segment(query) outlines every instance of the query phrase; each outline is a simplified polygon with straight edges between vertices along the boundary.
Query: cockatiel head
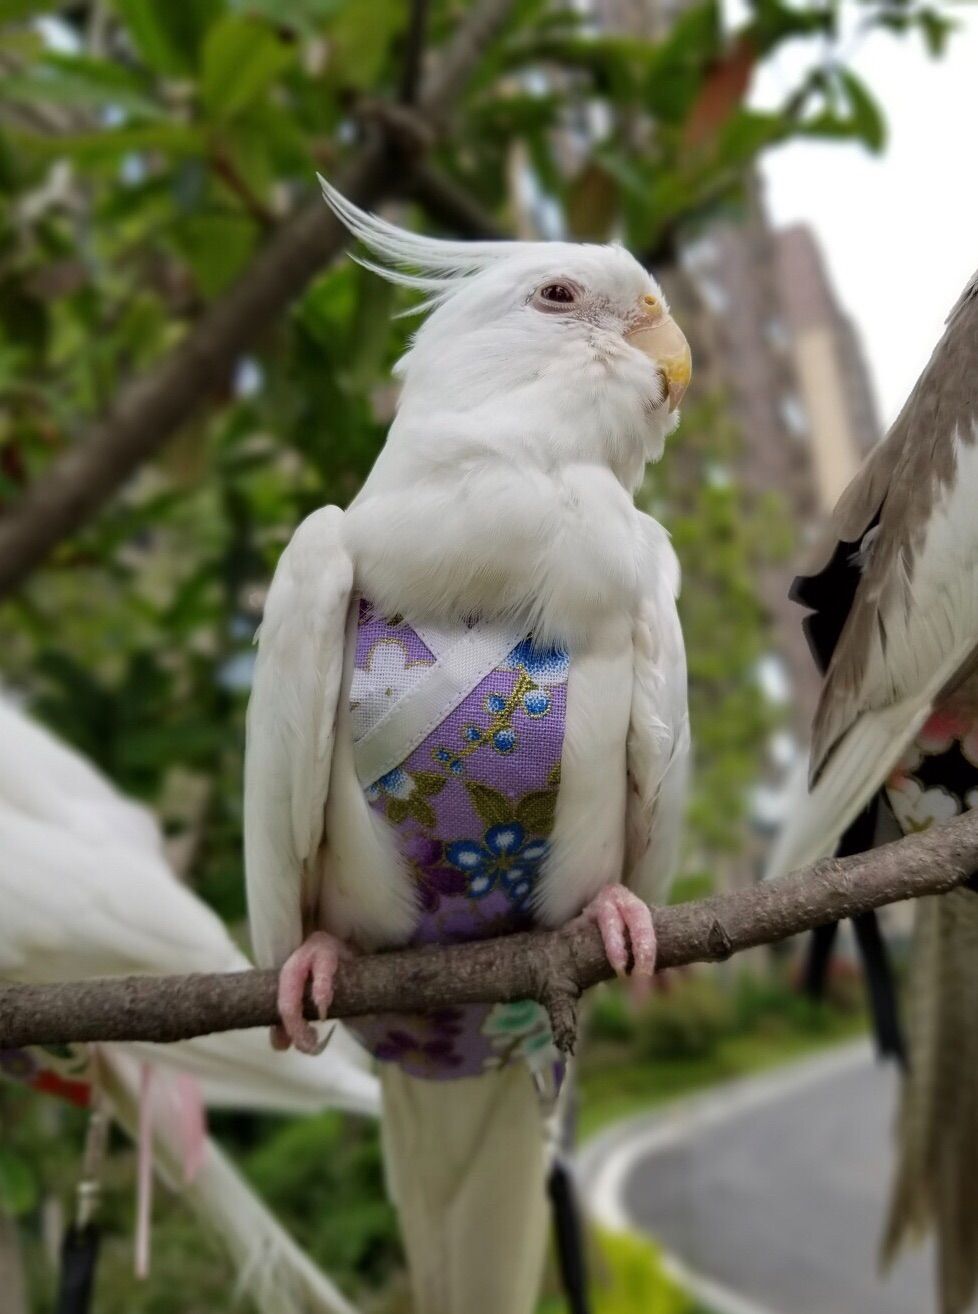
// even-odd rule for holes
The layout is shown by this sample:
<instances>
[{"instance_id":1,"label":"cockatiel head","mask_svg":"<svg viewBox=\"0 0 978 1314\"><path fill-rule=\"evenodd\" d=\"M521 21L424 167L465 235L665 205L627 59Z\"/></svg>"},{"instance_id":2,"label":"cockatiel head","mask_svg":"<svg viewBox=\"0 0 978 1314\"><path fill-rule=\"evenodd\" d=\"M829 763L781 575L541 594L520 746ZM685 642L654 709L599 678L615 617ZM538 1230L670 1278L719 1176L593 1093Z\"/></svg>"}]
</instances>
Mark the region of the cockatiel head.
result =
<instances>
[{"instance_id":1,"label":"cockatiel head","mask_svg":"<svg viewBox=\"0 0 978 1314\"><path fill-rule=\"evenodd\" d=\"M420 237L363 212L321 179L326 201L339 219L376 257L360 262L386 279L424 292L426 317L395 371L403 385L396 415L374 467L344 518L344 540L356 567L358 587L384 612L406 611L418 620L470 615L519 618L542 640L578 641L635 612L648 568L636 531L633 497L648 461L660 457L690 377L690 351L654 280L622 247L550 242L456 242Z\"/></svg>"},{"instance_id":2,"label":"cockatiel head","mask_svg":"<svg viewBox=\"0 0 978 1314\"><path fill-rule=\"evenodd\" d=\"M459 242L427 238L401 229L355 207L321 178L325 199L342 223L381 260L361 262L384 278L425 292L428 315L395 371L403 382L402 411L419 402L430 415L433 398L460 416L503 403L520 411L526 443L542 442L550 458L605 460L630 490L638 484L645 462L660 457L666 437L678 423L677 409L691 378L691 357L686 339L672 318L658 283L622 246L556 242Z\"/></svg>"}]
</instances>

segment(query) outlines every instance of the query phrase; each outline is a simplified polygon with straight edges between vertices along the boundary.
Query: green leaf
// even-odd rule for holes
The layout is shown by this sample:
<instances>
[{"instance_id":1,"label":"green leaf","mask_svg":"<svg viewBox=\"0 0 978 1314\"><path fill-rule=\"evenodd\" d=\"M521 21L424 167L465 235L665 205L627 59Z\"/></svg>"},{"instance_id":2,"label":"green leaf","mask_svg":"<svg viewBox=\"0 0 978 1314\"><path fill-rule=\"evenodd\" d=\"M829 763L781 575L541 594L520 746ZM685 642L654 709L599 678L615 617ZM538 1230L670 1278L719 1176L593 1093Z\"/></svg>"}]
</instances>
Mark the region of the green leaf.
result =
<instances>
[{"instance_id":1,"label":"green leaf","mask_svg":"<svg viewBox=\"0 0 978 1314\"><path fill-rule=\"evenodd\" d=\"M499 824L505 824L513 819L513 805L504 794L484 784L473 781L466 781L465 785L471 802L480 818L487 827Z\"/></svg>"},{"instance_id":2,"label":"green leaf","mask_svg":"<svg viewBox=\"0 0 978 1314\"><path fill-rule=\"evenodd\" d=\"M202 100L209 113L216 119L229 120L242 111L264 93L270 84L291 62L293 52L261 21L246 15L229 15L212 27L204 41L201 81Z\"/></svg>"},{"instance_id":3,"label":"green leaf","mask_svg":"<svg viewBox=\"0 0 978 1314\"><path fill-rule=\"evenodd\" d=\"M704 0L686 11L676 20L668 36L658 47L646 78L645 93L647 107L665 123L678 124L684 121L701 87L704 74L722 48L722 26L719 7L715 0Z\"/></svg>"},{"instance_id":4,"label":"green leaf","mask_svg":"<svg viewBox=\"0 0 978 1314\"><path fill-rule=\"evenodd\" d=\"M357 295L349 337L349 359L345 380L352 389L364 390L374 381L379 367L383 362L391 333L391 323L396 293L393 286L370 271L357 267Z\"/></svg>"},{"instance_id":5,"label":"green leaf","mask_svg":"<svg viewBox=\"0 0 978 1314\"><path fill-rule=\"evenodd\" d=\"M171 230L171 240L190 264L200 288L207 297L216 295L239 274L254 248L257 237L254 221L243 215L200 213L186 216L175 222Z\"/></svg>"},{"instance_id":6,"label":"green leaf","mask_svg":"<svg viewBox=\"0 0 978 1314\"><path fill-rule=\"evenodd\" d=\"M767 55L783 43L792 39L817 36L836 37L838 22L837 5L808 5L786 4L779 0L752 0L753 20L747 29L760 55Z\"/></svg>"},{"instance_id":7,"label":"green leaf","mask_svg":"<svg viewBox=\"0 0 978 1314\"><path fill-rule=\"evenodd\" d=\"M781 141L790 134L791 125L783 114L769 113L740 109L734 113L720 134L718 156L726 165L749 163L767 147Z\"/></svg>"},{"instance_id":8,"label":"green leaf","mask_svg":"<svg viewBox=\"0 0 978 1314\"><path fill-rule=\"evenodd\" d=\"M837 72L841 84L844 89L851 111L854 134L862 140L871 151L878 153L883 149L886 139L886 125L881 109L863 81L847 69L839 68Z\"/></svg>"},{"instance_id":9,"label":"green leaf","mask_svg":"<svg viewBox=\"0 0 978 1314\"><path fill-rule=\"evenodd\" d=\"M516 818L524 827L527 832L533 835L547 836L553 829L558 790L554 788L527 793L519 802L516 809Z\"/></svg>"},{"instance_id":10,"label":"green leaf","mask_svg":"<svg viewBox=\"0 0 978 1314\"><path fill-rule=\"evenodd\" d=\"M322 28L325 21L333 16L342 6L344 0L290 0L287 6L283 5L281 0L249 0L249 11L259 14L279 25L283 25L306 36L314 35Z\"/></svg>"},{"instance_id":11,"label":"green leaf","mask_svg":"<svg viewBox=\"0 0 978 1314\"><path fill-rule=\"evenodd\" d=\"M0 23L20 21L51 10L52 6L51 0L0 0Z\"/></svg>"},{"instance_id":12,"label":"green leaf","mask_svg":"<svg viewBox=\"0 0 978 1314\"><path fill-rule=\"evenodd\" d=\"M154 71L168 75L190 75L196 71L199 48L206 32L225 7L222 0L111 0L126 25L131 39L144 60Z\"/></svg>"},{"instance_id":13,"label":"green leaf","mask_svg":"<svg viewBox=\"0 0 978 1314\"><path fill-rule=\"evenodd\" d=\"M403 823L411 813L411 809L407 800L396 798L388 798L386 806L386 814L389 821L395 826Z\"/></svg>"},{"instance_id":14,"label":"green leaf","mask_svg":"<svg viewBox=\"0 0 978 1314\"><path fill-rule=\"evenodd\" d=\"M425 829L432 830L436 824L436 815L430 804L416 790L406 802L407 814L415 819ZM391 800L395 802L400 800Z\"/></svg>"},{"instance_id":15,"label":"green leaf","mask_svg":"<svg viewBox=\"0 0 978 1314\"><path fill-rule=\"evenodd\" d=\"M29 70L7 76L3 84L4 95L12 100L32 102L51 102L82 106L111 107L141 114L159 114L160 106L144 92L138 77L120 65L99 60L70 56L50 55Z\"/></svg>"},{"instance_id":16,"label":"green leaf","mask_svg":"<svg viewBox=\"0 0 978 1314\"><path fill-rule=\"evenodd\" d=\"M344 0L329 26L329 36L335 50L333 66L341 76L345 86L369 87L380 76L392 43L404 30L406 9L403 0L370 0L369 21L365 21L364 0Z\"/></svg>"},{"instance_id":17,"label":"green leaf","mask_svg":"<svg viewBox=\"0 0 978 1314\"><path fill-rule=\"evenodd\" d=\"M29 1212L36 1205L39 1194L38 1184L30 1166L25 1160L11 1151L0 1147L0 1211L15 1217Z\"/></svg>"},{"instance_id":18,"label":"green leaf","mask_svg":"<svg viewBox=\"0 0 978 1314\"><path fill-rule=\"evenodd\" d=\"M203 141L198 131L189 125L161 121L156 123L49 137L31 134L21 134L20 139L26 146L46 158L56 158L64 156L86 164L114 163L122 156L139 151L159 151L168 156L199 155L203 153Z\"/></svg>"},{"instance_id":19,"label":"green leaf","mask_svg":"<svg viewBox=\"0 0 978 1314\"><path fill-rule=\"evenodd\" d=\"M445 777L434 772L412 772L411 777L421 795L425 797L435 796L441 792L447 782Z\"/></svg>"},{"instance_id":20,"label":"green leaf","mask_svg":"<svg viewBox=\"0 0 978 1314\"><path fill-rule=\"evenodd\" d=\"M918 14L916 20L923 36L929 54L935 59L944 55L949 38L958 25L955 21L934 9L925 9Z\"/></svg>"}]
</instances>

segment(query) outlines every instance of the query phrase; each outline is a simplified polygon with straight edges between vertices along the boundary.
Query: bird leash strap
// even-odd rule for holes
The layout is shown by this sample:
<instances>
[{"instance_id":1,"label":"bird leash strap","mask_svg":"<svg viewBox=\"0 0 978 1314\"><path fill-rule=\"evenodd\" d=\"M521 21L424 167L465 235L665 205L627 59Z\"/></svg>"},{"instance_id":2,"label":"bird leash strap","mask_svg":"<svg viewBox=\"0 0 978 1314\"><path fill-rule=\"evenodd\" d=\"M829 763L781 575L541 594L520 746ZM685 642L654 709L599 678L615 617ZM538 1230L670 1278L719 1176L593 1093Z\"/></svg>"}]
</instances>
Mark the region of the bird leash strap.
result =
<instances>
[{"instance_id":1,"label":"bird leash strap","mask_svg":"<svg viewBox=\"0 0 978 1314\"><path fill-rule=\"evenodd\" d=\"M557 1257L561 1283L566 1297L569 1314L589 1314L583 1223L573 1175L562 1153L558 1152L553 1161L548 1182L548 1190L553 1216Z\"/></svg>"},{"instance_id":2,"label":"bird leash strap","mask_svg":"<svg viewBox=\"0 0 978 1314\"><path fill-rule=\"evenodd\" d=\"M97 1215L101 1192L101 1170L106 1150L109 1123L107 1113L99 1101L97 1091L93 1089L93 1104L89 1120L81 1172L76 1193L75 1213L62 1241L59 1278L55 1314L91 1314L100 1243Z\"/></svg>"},{"instance_id":3,"label":"bird leash strap","mask_svg":"<svg viewBox=\"0 0 978 1314\"><path fill-rule=\"evenodd\" d=\"M862 964L878 1052L881 1058L893 1058L902 1067L906 1066L907 1054L893 970L888 951L875 910L853 918L853 928ZM823 998L832 953L838 930L838 923L830 923L813 931L805 979L805 990L815 999ZM879 801L878 795L853 822L840 841L836 851L837 858L866 851L873 847Z\"/></svg>"}]
</instances>

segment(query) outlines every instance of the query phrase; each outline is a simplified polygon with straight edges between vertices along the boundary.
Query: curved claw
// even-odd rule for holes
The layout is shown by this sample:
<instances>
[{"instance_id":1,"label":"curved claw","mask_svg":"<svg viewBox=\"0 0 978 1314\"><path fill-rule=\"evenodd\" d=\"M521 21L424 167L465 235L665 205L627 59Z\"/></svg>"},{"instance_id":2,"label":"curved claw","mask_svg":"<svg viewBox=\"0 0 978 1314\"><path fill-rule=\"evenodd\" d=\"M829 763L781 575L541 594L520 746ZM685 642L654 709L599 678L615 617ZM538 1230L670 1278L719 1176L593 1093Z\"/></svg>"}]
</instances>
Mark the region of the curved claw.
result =
<instances>
[{"instance_id":1,"label":"curved claw","mask_svg":"<svg viewBox=\"0 0 978 1314\"><path fill-rule=\"evenodd\" d=\"M656 953L656 939L651 910L641 899L623 885L617 884L605 887L583 910L581 917L596 923L600 930L608 961L619 976L629 975L629 950L632 964L631 971L633 975L650 977L655 973Z\"/></svg>"},{"instance_id":2,"label":"curved claw","mask_svg":"<svg viewBox=\"0 0 978 1314\"><path fill-rule=\"evenodd\" d=\"M335 976L340 961L347 953L346 946L335 937L325 932L314 932L286 961L279 974L277 1000L281 1024L272 1028L271 1041L275 1049L287 1049L291 1043L301 1052L313 1055L323 1052L332 1035L332 1027L321 1042L315 1028L304 1018L304 999L307 983L311 983L311 994L321 1021L326 1019L333 996Z\"/></svg>"}]
</instances>

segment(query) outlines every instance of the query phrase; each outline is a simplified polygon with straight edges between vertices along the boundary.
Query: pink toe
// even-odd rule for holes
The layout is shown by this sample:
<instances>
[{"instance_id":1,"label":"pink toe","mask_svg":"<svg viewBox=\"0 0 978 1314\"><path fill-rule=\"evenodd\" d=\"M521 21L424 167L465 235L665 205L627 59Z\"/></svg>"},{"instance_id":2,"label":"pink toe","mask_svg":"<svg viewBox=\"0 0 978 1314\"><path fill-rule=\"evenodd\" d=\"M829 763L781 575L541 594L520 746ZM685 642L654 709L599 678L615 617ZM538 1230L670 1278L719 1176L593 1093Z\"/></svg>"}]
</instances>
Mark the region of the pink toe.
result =
<instances>
[{"instance_id":1,"label":"pink toe","mask_svg":"<svg viewBox=\"0 0 978 1314\"><path fill-rule=\"evenodd\" d=\"M627 969L628 953L621 916L617 908L605 902L597 910L597 921L601 933L606 955L610 964L618 975L623 975Z\"/></svg>"},{"instance_id":2,"label":"pink toe","mask_svg":"<svg viewBox=\"0 0 978 1314\"><path fill-rule=\"evenodd\" d=\"M273 1046L287 1048L290 1041L302 1053L319 1054L329 1039L319 1042L315 1029L304 1017L305 994L307 986L320 1019L325 1019L333 1000L335 977L343 948L341 942L325 932L315 932L290 956L280 971L277 1002L281 1021L281 1036L273 1035Z\"/></svg>"},{"instance_id":3,"label":"pink toe","mask_svg":"<svg viewBox=\"0 0 978 1314\"><path fill-rule=\"evenodd\" d=\"M610 964L619 975L627 975L630 961L632 970L638 976L650 976L655 972L656 940L651 911L636 895L622 885L610 885L601 890L584 911L583 917L597 922L601 933L606 955Z\"/></svg>"},{"instance_id":4,"label":"pink toe","mask_svg":"<svg viewBox=\"0 0 978 1314\"><path fill-rule=\"evenodd\" d=\"M335 976L337 965L335 956L329 957L323 955L317 957L313 965L311 995L319 1016L321 1020L325 1020L333 1000Z\"/></svg>"},{"instance_id":5,"label":"pink toe","mask_svg":"<svg viewBox=\"0 0 978 1314\"><path fill-rule=\"evenodd\" d=\"M277 1004L284 1034L293 1045L302 1052L311 1052L317 1042L315 1031L304 1019L304 993L309 974L309 963L301 948L288 959L281 969L278 986Z\"/></svg>"},{"instance_id":6,"label":"pink toe","mask_svg":"<svg viewBox=\"0 0 978 1314\"><path fill-rule=\"evenodd\" d=\"M650 911L644 905L639 909L633 909L626 915L626 919L634 966L634 971L637 975L651 976L655 973L656 951L656 937Z\"/></svg>"}]
</instances>

